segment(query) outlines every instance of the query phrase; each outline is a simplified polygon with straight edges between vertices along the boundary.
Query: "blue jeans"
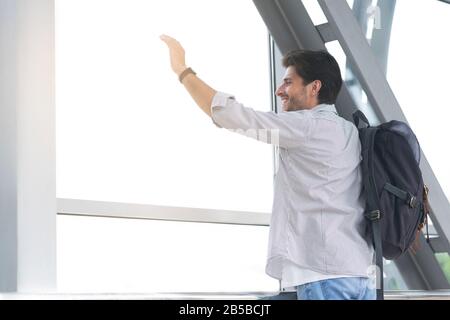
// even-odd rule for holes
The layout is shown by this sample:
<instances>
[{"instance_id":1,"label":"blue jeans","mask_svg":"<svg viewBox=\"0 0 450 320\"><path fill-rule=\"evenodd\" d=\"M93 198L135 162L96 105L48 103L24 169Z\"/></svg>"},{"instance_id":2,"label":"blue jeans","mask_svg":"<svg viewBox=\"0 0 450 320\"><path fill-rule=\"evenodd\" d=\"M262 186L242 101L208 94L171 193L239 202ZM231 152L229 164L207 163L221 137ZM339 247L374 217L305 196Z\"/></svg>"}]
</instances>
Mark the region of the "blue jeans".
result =
<instances>
[{"instance_id":1,"label":"blue jeans","mask_svg":"<svg viewBox=\"0 0 450 320\"><path fill-rule=\"evenodd\" d=\"M297 287L297 292L289 293L284 293L268 298L270 300L348 300L376 300L376 292L375 288L369 288L369 279L362 277L344 277L342 278L337 278L318 281L304 284Z\"/></svg>"}]
</instances>

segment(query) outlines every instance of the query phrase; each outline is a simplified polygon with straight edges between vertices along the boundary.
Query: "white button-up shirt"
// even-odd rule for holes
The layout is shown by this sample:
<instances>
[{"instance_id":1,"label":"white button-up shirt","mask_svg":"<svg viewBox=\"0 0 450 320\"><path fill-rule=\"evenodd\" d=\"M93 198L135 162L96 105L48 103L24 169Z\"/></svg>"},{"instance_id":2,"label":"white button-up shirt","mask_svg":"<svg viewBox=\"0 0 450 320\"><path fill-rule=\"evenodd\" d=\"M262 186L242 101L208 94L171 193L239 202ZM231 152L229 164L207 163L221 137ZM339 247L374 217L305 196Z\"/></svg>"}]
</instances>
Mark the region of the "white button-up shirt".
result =
<instances>
[{"instance_id":1,"label":"white button-up shirt","mask_svg":"<svg viewBox=\"0 0 450 320\"><path fill-rule=\"evenodd\" d=\"M364 207L364 199L362 194L361 150L357 129L352 123L337 115L334 105L320 104L312 109L277 113L257 111L242 105L233 96L219 92L213 98L211 109L211 118L216 125L279 147L279 161L274 183L274 194L269 236L269 244L266 271L268 275L277 279L283 279L283 271L293 266L314 272L309 278L317 279L317 275L356 276L367 276L368 269L373 260L373 249L366 231L366 223L363 215ZM307 282L302 279L297 279L297 284Z\"/></svg>"}]
</instances>

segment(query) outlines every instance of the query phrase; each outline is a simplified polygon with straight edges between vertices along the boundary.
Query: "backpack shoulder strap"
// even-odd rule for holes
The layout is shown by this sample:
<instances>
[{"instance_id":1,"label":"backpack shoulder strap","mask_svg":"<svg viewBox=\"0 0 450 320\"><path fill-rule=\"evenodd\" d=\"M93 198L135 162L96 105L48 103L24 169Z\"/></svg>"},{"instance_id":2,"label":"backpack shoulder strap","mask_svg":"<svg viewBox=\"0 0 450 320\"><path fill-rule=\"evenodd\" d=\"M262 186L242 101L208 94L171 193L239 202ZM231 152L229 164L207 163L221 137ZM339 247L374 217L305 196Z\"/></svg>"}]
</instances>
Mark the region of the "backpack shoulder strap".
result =
<instances>
[{"instance_id":1,"label":"backpack shoulder strap","mask_svg":"<svg viewBox=\"0 0 450 320\"><path fill-rule=\"evenodd\" d=\"M356 110L352 115L355 126L358 128L359 124L359 120L361 120L367 124L367 126L370 126L369 122L365 115L364 114L361 110Z\"/></svg>"},{"instance_id":2,"label":"backpack shoulder strap","mask_svg":"<svg viewBox=\"0 0 450 320\"><path fill-rule=\"evenodd\" d=\"M380 222L381 215L378 196L373 176L373 162L374 144L375 136L378 130L378 127L366 127L368 128L362 129L364 133L361 135L362 153L362 158L363 182L365 190L366 200L366 207L365 216L370 222L372 233L372 238L375 250L376 264L377 300L384 300L383 261Z\"/></svg>"}]
</instances>

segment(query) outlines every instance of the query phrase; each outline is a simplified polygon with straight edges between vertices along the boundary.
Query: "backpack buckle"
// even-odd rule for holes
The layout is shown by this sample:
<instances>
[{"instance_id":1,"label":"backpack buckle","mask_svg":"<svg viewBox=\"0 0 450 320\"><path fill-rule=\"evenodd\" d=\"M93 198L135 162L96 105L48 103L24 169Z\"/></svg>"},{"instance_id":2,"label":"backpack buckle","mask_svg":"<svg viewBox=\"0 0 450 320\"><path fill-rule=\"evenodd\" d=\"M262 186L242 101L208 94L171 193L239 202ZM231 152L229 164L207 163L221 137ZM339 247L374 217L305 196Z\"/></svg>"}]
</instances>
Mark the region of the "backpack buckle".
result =
<instances>
[{"instance_id":1,"label":"backpack buckle","mask_svg":"<svg viewBox=\"0 0 450 320\"><path fill-rule=\"evenodd\" d=\"M406 202L411 208L415 208L417 204L417 198L411 194L409 193L408 192Z\"/></svg>"},{"instance_id":2,"label":"backpack buckle","mask_svg":"<svg viewBox=\"0 0 450 320\"><path fill-rule=\"evenodd\" d=\"M381 214L380 210L374 210L370 212L366 212L365 215L366 218L372 221L377 220L379 220L381 218Z\"/></svg>"}]
</instances>

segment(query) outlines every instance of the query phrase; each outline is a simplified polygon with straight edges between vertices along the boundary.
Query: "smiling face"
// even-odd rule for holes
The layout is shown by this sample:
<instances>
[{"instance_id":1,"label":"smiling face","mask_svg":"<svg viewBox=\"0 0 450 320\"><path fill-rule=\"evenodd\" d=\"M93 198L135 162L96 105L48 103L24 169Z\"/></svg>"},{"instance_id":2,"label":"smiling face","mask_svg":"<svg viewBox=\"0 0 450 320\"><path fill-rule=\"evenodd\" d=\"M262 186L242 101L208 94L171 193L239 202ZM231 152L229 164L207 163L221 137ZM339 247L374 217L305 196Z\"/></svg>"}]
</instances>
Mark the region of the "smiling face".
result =
<instances>
[{"instance_id":1,"label":"smiling face","mask_svg":"<svg viewBox=\"0 0 450 320\"><path fill-rule=\"evenodd\" d=\"M286 70L283 82L276 91L276 95L281 98L283 111L293 111L306 109L310 109L319 104L318 99L318 93L322 84L319 80L315 80L306 85L304 81L297 73L294 66L289 66Z\"/></svg>"}]
</instances>

